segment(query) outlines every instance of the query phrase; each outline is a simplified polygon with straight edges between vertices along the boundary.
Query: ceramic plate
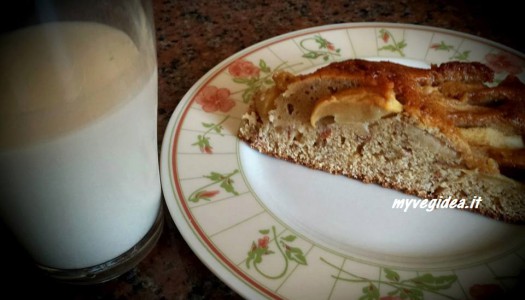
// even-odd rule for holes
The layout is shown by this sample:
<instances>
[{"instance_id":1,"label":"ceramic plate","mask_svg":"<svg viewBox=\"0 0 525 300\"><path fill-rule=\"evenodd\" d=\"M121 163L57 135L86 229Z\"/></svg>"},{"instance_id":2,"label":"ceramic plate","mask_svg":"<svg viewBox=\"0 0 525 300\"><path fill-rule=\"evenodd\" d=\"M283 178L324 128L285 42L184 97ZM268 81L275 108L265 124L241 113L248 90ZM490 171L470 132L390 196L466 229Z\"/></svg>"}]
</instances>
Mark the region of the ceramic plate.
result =
<instances>
[{"instance_id":1,"label":"ceramic plate","mask_svg":"<svg viewBox=\"0 0 525 300\"><path fill-rule=\"evenodd\" d=\"M495 69L497 82L510 73L524 79L524 55L498 44L473 36L442 29L400 24L374 23L355 23L319 27L290 33L262 42L232 56L211 70L189 90L174 112L167 128L161 154L161 172L165 199L172 217L185 239L202 261L225 282L246 298L329 299L472 299L481 294L497 294L508 290L514 286L525 268L525 227L498 222L471 213L448 209L409 208L403 209L393 208L394 200L413 197L373 185L309 169L259 154L238 140L236 134L242 114L246 111L252 94L259 87L272 85L272 73L282 70L298 73L309 72L330 62L353 58L393 61L414 66L427 67L431 64L454 60L483 62Z\"/></svg>"}]
</instances>

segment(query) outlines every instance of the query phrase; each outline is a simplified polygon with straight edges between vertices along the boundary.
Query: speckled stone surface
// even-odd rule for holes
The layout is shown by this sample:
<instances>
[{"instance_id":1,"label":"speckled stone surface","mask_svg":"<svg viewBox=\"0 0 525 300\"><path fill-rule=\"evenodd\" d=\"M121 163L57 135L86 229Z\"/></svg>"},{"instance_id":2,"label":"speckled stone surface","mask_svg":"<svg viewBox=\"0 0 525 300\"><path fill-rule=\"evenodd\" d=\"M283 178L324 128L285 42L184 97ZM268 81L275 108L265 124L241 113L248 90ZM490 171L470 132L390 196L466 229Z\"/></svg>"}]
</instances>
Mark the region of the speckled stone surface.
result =
<instances>
[{"instance_id":1,"label":"speckled stone surface","mask_svg":"<svg viewBox=\"0 0 525 300\"><path fill-rule=\"evenodd\" d=\"M320 25L349 22L391 22L429 25L473 34L499 42L523 52L525 48L519 28L512 30L519 23L520 10L514 5L505 4L501 1L481 5L478 1L446 0L380 0L326 1L259 1L239 1L235 0L217 1L187 1L153 0L158 46L159 80L159 111L158 120L159 148L168 121L177 104L191 86L208 71L227 57L249 46L274 36L297 30ZM119 278L103 284L92 286L71 286L56 283L42 277L33 269L30 262L5 231L0 231L5 238L4 269L7 279L2 280L2 292L7 295L11 290L18 299L24 296L44 298L67 299L233 299L241 298L210 271L199 260L185 242L167 213L165 227L160 240L152 252L136 267Z\"/></svg>"}]
</instances>

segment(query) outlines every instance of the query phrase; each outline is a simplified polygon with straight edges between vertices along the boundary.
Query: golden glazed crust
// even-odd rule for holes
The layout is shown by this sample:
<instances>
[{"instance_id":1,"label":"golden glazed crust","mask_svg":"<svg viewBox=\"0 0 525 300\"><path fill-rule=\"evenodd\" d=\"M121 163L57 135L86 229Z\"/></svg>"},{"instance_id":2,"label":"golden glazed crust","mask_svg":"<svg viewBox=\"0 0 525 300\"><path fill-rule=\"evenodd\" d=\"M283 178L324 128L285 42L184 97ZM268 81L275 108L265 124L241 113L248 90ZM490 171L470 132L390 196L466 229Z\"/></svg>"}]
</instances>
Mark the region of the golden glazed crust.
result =
<instances>
[{"instance_id":1,"label":"golden glazed crust","mask_svg":"<svg viewBox=\"0 0 525 300\"><path fill-rule=\"evenodd\" d=\"M525 170L525 163L522 150L500 149L475 145L462 138L458 128L486 127L494 128L506 134L525 136L525 85L511 75L495 87L489 87L485 84L494 80L494 72L485 65L475 62L470 63L452 62L439 65L432 65L430 69L420 69L389 62L373 62L362 60L349 60L341 62L333 63L311 74L298 76L298 80L305 80L316 77L322 80L341 78L354 81L356 86L379 86L391 81L394 85L397 100L402 103L405 112L416 117L426 126L438 128L455 143L455 147L465 155L470 167L493 173L499 173L498 166L491 161L492 159L502 166Z\"/></svg>"},{"instance_id":2,"label":"golden glazed crust","mask_svg":"<svg viewBox=\"0 0 525 300\"><path fill-rule=\"evenodd\" d=\"M349 60L330 64L310 74L296 76L285 72L274 74L275 86L267 90L261 90L256 93L248 112L243 116L238 136L252 147L263 153L311 168L355 178L368 183L374 183L424 198L454 197L463 198L479 196L484 199L481 207L474 211L489 217L510 222L525 223L525 186L523 182L525 166L523 139L525 131L525 87L517 78L509 77L493 88L486 85L494 79L493 71L481 63L451 62L425 69L414 68L388 62L373 62L361 60ZM370 93L377 97L382 87L393 88L395 98L388 103L400 102L402 109L388 110L381 99L362 99L362 90L370 89ZM355 123L351 121L356 109L362 109L364 103L387 111L373 115L369 122L359 117ZM336 106L323 109L320 119L314 113L321 104ZM359 99L332 99L357 95ZM333 117L325 116L327 112L335 111ZM349 118L344 117L345 110L349 112ZM313 113L315 123L310 121Z\"/></svg>"}]
</instances>

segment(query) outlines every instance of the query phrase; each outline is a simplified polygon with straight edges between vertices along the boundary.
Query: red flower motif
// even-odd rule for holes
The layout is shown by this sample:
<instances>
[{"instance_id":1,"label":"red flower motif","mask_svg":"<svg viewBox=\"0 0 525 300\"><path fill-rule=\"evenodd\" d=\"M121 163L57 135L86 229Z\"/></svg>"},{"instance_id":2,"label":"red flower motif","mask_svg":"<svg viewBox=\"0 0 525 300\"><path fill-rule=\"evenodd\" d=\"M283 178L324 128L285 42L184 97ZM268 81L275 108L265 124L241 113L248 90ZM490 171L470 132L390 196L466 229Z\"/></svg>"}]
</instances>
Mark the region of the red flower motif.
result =
<instances>
[{"instance_id":1,"label":"red flower motif","mask_svg":"<svg viewBox=\"0 0 525 300\"><path fill-rule=\"evenodd\" d=\"M382 37L382 39L384 43L388 43L390 36L388 32L386 31L384 31Z\"/></svg>"},{"instance_id":2,"label":"red flower motif","mask_svg":"<svg viewBox=\"0 0 525 300\"><path fill-rule=\"evenodd\" d=\"M207 154L211 154L213 153L212 149L214 149L210 146L205 146L201 149L202 151L203 152Z\"/></svg>"},{"instance_id":3,"label":"red flower motif","mask_svg":"<svg viewBox=\"0 0 525 300\"><path fill-rule=\"evenodd\" d=\"M402 298L397 296L383 296L385 297L381 297L380 300L402 300Z\"/></svg>"},{"instance_id":4,"label":"red flower motif","mask_svg":"<svg viewBox=\"0 0 525 300\"><path fill-rule=\"evenodd\" d=\"M269 244L269 240L270 240L269 236L263 236L262 238L258 239L258 247L260 248L267 249Z\"/></svg>"},{"instance_id":5,"label":"red flower motif","mask_svg":"<svg viewBox=\"0 0 525 300\"><path fill-rule=\"evenodd\" d=\"M506 53L495 54L489 53L485 57L487 64L494 72L498 73L502 72L506 72L512 75L520 74L523 71L524 63L521 59L513 55Z\"/></svg>"},{"instance_id":6,"label":"red flower motif","mask_svg":"<svg viewBox=\"0 0 525 300\"><path fill-rule=\"evenodd\" d=\"M258 77L259 75L260 69L253 64L254 63L241 59L239 59L231 64L228 68L228 72L234 77L246 78L247 77Z\"/></svg>"},{"instance_id":7,"label":"red flower motif","mask_svg":"<svg viewBox=\"0 0 525 300\"><path fill-rule=\"evenodd\" d=\"M197 192L196 198L201 199L208 199L217 195L220 192L217 190L214 190L210 191L202 191L198 193Z\"/></svg>"},{"instance_id":8,"label":"red flower motif","mask_svg":"<svg viewBox=\"0 0 525 300\"><path fill-rule=\"evenodd\" d=\"M227 112L235 106L235 102L229 98L230 94L229 90L225 88L218 88L214 86L206 86L196 95L195 99L196 103L200 104L205 112L214 112L219 110L222 112Z\"/></svg>"},{"instance_id":9,"label":"red flower motif","mask_svg":"<svg viewBox=\"0 0 525 300\"><path fill-rule=\"evenodd\" d=\"M328 42L327 45L327 49L331 51L335 51L335 47L332 43Z\"/></svg>"}]
</instances>

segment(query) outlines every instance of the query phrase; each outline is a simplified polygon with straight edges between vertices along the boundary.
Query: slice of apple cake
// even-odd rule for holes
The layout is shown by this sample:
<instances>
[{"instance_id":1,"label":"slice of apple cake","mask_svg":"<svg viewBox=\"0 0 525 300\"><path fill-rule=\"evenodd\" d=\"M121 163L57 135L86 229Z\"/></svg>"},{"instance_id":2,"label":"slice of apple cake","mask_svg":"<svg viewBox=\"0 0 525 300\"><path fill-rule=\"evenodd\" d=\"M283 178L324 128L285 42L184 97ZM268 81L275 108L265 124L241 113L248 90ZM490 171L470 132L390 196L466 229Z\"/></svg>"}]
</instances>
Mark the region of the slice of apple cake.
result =
<instances>
[{"instance_id":1,"label":"slice of apple cake","mask_svg":"<svg viewBox=\"0 0 525 300\"><path fill-rule=\"evenodd\" d=\"M523 139L525 132L525 86L517 78L510 76L496 86L489 87L485 83L493 81L494 73L483 64L451 62L425 69L414 68L390 62L374 62L362 60L349 60L330 64L308 75L295 75L283 71L274 75L275 86L256 92L248 112L242 118L238 137L260 152L311 168L342 175L391 188L426 199L443 198L471 199L478 195L482 200L475 212L496 219L516 223L525 223L525 150Z\"/></svg>"}]
</instances>

